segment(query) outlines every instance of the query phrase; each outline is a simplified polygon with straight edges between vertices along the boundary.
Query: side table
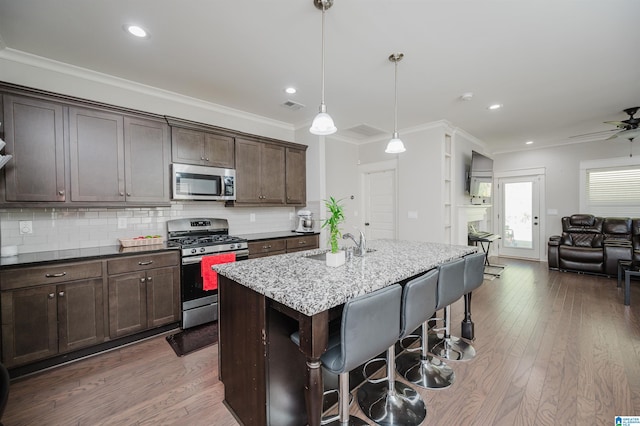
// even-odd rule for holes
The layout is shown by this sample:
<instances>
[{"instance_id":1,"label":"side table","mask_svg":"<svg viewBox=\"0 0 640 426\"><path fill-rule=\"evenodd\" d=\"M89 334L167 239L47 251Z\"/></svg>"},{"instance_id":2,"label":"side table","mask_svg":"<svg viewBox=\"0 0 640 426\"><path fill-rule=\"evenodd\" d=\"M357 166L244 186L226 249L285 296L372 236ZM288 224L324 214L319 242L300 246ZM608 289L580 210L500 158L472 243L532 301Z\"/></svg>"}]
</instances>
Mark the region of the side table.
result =
<instances>
[{"instance_id":1,"label":"side table","mask_svg":"<svg viewBox=\"0 0 640 426\"><path fill-rule=\"evenodd\" d=\"M624 305L629 306L630 304L630 280L632 276L640 276L640 262L633 261L627 260L618 260L618 276L617 287L620 288L623 280L624 280Z\"/></svg>"}]
</instances>

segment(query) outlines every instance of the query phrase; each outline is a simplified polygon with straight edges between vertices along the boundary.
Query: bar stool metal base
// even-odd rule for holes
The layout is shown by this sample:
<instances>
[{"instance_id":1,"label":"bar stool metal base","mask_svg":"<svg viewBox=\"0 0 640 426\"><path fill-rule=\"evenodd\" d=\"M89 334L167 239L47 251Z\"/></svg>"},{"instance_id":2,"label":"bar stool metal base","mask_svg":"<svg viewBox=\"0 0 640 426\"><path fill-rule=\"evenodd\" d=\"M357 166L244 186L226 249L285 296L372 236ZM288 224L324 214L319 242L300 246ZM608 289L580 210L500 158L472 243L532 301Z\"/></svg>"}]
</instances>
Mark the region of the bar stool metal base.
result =
<instances>
[{"instance_id":1,"label":"bar stool metal base","mask_svg":"<svg viewBox=\"0 0 640 426\"><path fill-rule=\"evenodd\" d=\"M337 419L328 423L326 423L322 422L321 425L340 426L369 426L369 423L357 417L353 416L349 416L349 418L348 423L343 423L338 420L340 419Z\"/></svg>"},{"instance_id":2,"label":"bar stool metal base","mask_svg":"<svg viewBox=\"0 0 640 426\"><path fill-rule=\"evenodd\" d=\"M403 383L396 381L394 383L395 390L389 391L389 382L385 381L380 383L366 383L359 388L358 393L358 400L360 407L366 416L381 426L390 425L415 426L420 424L425 420L427 412L425 404L418 393L415 390Z\"/></svg>"},{"instance_id":3,"label":"bar stool metal base","mask_svg":"<svg viewBox=\"0 0 640 426\"><path fill-rule=\"evenodd\" d=\"M423 388L430 389L443 389L452 385L455 380L455 374L452 368L437 358L428 355L424 358L419 352L406 352L396 358L397 371L408 381Z\"/></svg>"},{"instance_id":4,"label":"bar stool metal base","mask_svg":"<svg viewBox=\"0 0 640 426\"><path fill-rule=\"evenodd\" d=\"M429 334L429 351L437 357L452 361L468 361L474 358L476 354L475 348L471 344L460 338L455 336L450 336L450 338L446 339L441 335Z\"/></svg>"}]
</instances>

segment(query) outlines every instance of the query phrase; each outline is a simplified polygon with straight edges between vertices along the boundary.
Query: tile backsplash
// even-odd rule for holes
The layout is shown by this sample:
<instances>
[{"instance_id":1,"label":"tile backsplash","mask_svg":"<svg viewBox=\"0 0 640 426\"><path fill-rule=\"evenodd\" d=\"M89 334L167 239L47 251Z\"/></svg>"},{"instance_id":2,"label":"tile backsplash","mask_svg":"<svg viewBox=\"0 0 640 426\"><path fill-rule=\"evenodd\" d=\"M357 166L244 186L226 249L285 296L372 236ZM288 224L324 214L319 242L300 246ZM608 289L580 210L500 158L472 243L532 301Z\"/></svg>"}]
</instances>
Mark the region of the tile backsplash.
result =
<instances>
[{"instance_id":1,"label":"tile backsplash","mask_svg":"<svg viewBox=\"0 0 640 426\"><path fill-rule=\"evenodd\" d=\"M229 233L233 235L289 230L293 229L296 224L296 209L291 207L270 207L258 208L238 207L228 208L218 202L207 202L185 203L175 202L169 207L129 208L78 208L0 209L0 246L18 246L18 252L23 253L117 245L119 238L129 238L141 235L161 235L166 238L166 220L194 217L213 217L226 218L229 222ZM32 234L20 234L20 221L32 221ZM304 209L313 211L317 219L319 203L310 202Z\"/></svg>"}]
</instances>

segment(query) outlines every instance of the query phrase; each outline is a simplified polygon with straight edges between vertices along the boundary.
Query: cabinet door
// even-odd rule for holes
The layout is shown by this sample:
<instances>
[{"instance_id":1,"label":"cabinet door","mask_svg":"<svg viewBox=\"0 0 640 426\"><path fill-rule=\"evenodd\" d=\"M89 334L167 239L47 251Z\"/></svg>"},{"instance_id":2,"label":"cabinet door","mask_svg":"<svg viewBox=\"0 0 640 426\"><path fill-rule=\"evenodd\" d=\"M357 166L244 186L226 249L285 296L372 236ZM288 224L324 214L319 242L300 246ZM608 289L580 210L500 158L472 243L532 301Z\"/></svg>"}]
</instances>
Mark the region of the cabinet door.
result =
<instances>
[{"instance_id":1,"label":"cabinet door","mask_svg":"<svg viewBox=\"0 0 640 426\"><path fill-rule=\"evenodd\" d=\"M65 172L63 126L63 107L59 104L17 96L4 95L3 99L4 103L4 138L6 143L5 152L14 156L6 167L6 201L65 201Z\"/></svg>"},{"instance_id":2,"label":"cabinet door","mask_svg":"<svg viewBox=\"0 0 640 426\"><path fill-rule=\"evenodd\" d=\"M286 204L306 205L306 151L290 148L286 148Z\"/></svg>"},{"instance_id":3,"label":"cabinet door","mask_svg":"<svg viewBox=\"0 0 640 426\"><path fill-rule=\"evenodd\" d=\"M230 137L206 133L204 134L204 153L205 165L224 168L234 168L235 164L235 146L234 139Z\"/></svg>"},{"instance_id":4,"label":"cabinet door","mask_svg":"<svg viewBox=\"0 0 640 426\"><path fill-rule=\"evenodd\" d=\"M262 193L263 197L261 202L271 204L285 204L285 148L281 146L268 144L262 144L261 169Z\"/></svg>"},{"instance_id":5,"label":"cabinet door","mask_svg":"<svg viewBox=\"0 0 640 426\"><path fill-rule=\"evenodd\" d=\"M3 363L8 367L19 365L53 356L58 353L58 337L56 288L51 285L32 288L2 292L1 298L2 342Z\"/></svg>"},{"instance_id":6,"label":"cabinet door","mask_svg":"<svg viewBox=\"0 0 640 426\"><path fill-rule=\"evenodd\" d=\"M70 136L71 196L72 201L125 201L124 174L124 167L123 116L100 111L69 108Z\"/></svg>"},{"instance_id":7,"label":"cabinet door","mask_svg":"<svg viewBox=\"0 0 640 426\"><path fill-rule=\"evenodd\" d=\"M240 203L262 203L262 189L260 180L261 150L262 144L259 142L241 139L236 139L235 147L236 153L236 201Z\"/></svg>"},{"instance_id":8,"label":"cabinet door","mask_svg":"<svg viewBox=\"0 0 640 426\"><path fill-rule=\"evenodd\" d=\"M148 271L146 279L148 327L151 328L174 322L180 321L180 271L179 267L170 267L168 268L160 268Z\"/></svg>"},{"instance_id":9,"label":"cabinet door","mask_svg":"<svg viewBox=\"0 0 640 426\"><path fill-rule=\"evenodd\" d=\"M169 156L170 148L169 129L166 123L129 117L124 117L125 141L125 179L126 201L135 202L169 202L170 198Z\"/></svg>"},{"instance_id":10,"label":"cabinet door","mask_svg":"<svg viewBox=\"0 0 640 426\"><path fill-rule=\"evenodd\" d=\"M111 339L141 331L147 328L146 293L146 276L145 272L137 272L110 277L108 281L108 289L109 299L108 303L109 319L109 332Z\"/></svg>"},{"instance_id":11,"label":"cabinet door","mask_svg":"<svg viewBox=\"0 0 640 426\"><path fill-rule=\"evenodd\" d=\"M171 135L172 155L172 161L178 163L202 165L204 160L204 154L203 150L204 144L204 133L200 131L178 128L173 127Z\"/></svg>"},{"instance_id":12,"label":"cabinet door","mask_svg":"<svg viewBox=\"0 0 640 426\"><path fill-rule=\"evenodd\" d=\"M57 286L59 352L65 352L104 342L104 325L102 279L93 279L84 281L62 284Z\"/></svg>"}]
</instances>

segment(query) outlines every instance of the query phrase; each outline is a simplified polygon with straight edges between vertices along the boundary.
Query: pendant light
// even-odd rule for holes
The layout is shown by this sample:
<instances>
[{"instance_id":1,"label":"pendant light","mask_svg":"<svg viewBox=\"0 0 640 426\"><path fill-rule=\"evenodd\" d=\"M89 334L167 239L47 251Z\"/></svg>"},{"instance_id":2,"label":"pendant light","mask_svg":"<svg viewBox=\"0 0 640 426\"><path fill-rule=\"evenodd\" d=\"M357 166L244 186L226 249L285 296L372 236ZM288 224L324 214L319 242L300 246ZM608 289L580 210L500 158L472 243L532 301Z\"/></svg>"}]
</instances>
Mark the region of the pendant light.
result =
<instances>
[{"instance_id":1,"label":"pendant light","mask_svg":"<svg viewBox=\"0 0 640 426\"><path fill-rule=\"evenodd\" d=\"M394 115L394 130L391 141L389 141L385 151L387 153L393 154L405 152L406 150L403 143L399 137L397 129L397 86L398 62L403 59L404 55L403 53L394 53L389 56L389 61L394 62L395 66L395 92Z\"/></svg>"},{"instance_id":2,"label":"pendant light","mask_svg":"<svg viewBox=\"0 0 640 426\"><path fill-rule=\"evenodd\" d=\"M322 75L321 98L321 103L319 108L319 112L314 119L309 132L315 135L329 135L335 133L337 129L334 124L333 120L328 113L327 115L324 94L325 90L324 53L324 29L325 11L331 7L333 3L333 0L313 0L316 8L322 10Z\"/></svg>"}]
</instances>

